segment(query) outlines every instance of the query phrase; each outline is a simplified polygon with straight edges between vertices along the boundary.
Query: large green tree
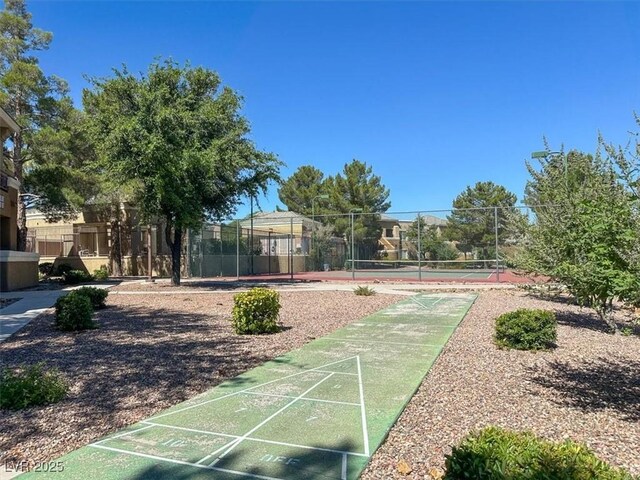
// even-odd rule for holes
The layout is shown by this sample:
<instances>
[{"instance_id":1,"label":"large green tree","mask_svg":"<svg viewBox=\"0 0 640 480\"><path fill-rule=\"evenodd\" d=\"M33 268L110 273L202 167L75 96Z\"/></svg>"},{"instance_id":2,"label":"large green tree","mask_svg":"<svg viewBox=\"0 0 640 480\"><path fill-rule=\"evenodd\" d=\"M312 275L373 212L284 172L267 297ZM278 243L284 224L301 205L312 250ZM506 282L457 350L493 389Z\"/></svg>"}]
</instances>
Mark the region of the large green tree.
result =
<instances>
[{"instance_id":1,"label":"large green tree","mask_svg":"<svg viewBox=\"0 0 640 480\"><path fill-rule=\"evenodd\" d=\"M620 181L619 173L612 163L598 154L594 156L576 151L552 153L540 160L539 168L527 163L531 178L526 187L526 203L531 206L535 219L525 228L525 248L519 261L519 266L530 272L546 275L564 284L580 303L593 307L602 319L614 330L616 325L611 316L614 300L632 298L640 289L640 267L631 260L640 243L638 232L640 216L631 191Z\"/></svg>"},{"instance_id":2,"label":"large green tree","mask_svg":"<svg viewBox=\"0 0 640 480\"><path fill-rule=\"evenodd\" d=\"M27 230L26 226L25 183L25 174L31 169L35 169L36 146L42 138L41 130L47 127L60 125L69 114L71 107L66 83L58 77L45 75L39 65L38 59L33 53L48 49L52 39L52 34L34 27L24 0L5 0L4 9L0 13L0 105L13 116L22 128L20 132L13 135L11 156L15 167L15 175L21 186L18 208L18 248L23 251L26 246ZM47 191L52 194L52 205L61 202L61 196L65 193L62 189L58 192ZM68 183L66 174L57 170L51 173L55 174L63 186ZM33 178L32 184L43 178L42 174Z\"/></svg>"},{"instance_id":3,"label":"large green tree","mask_svg":"<svg viewBox=\"0 0 640 480\"><path fill-rule=\"evenodd\" d=\"M428 224L425 217L419 214L407 230L406 239L408 242L409 255L417 259L418 253L422 253L422 259L446 261L456 260L458 257L458 252L445 241L444 237L438 230L437 226Z\"/></svg>"},{"instance_id":4,"label":"large green tree","mask_svg":"<svg viewBox=\"0 0 640 480\"><path fill-rule=\"evenodd\" d=\"M313 213L318 214L327 210L327 201L316 197L327 194L323 171L309 165L305 165L300 167L286 180L282 182L278 191L278 195L281 202L286 206L288 210L304 215L309 216Z\"/></svg>"},{"instance_id":5,"label":"large green tree","mask_svg":"<svg viewBox=\"0 0 640 480\"><path fill-rule=\"evenodd\" d=\"M24 187L27 192L38 196L37 206L48 221L68 220L76 217L88 199L96 200L101 188L101 180L92 167L95 157L95 152L86 130L86 117L83 112L74 108L69 100L65 99L59 106L59 115L31 134L32 141L29 146L30 162L24 173Z\"/></svg>"},{"instance_id":6,"label":"large green tree","mask_svg":"<svg viewBox=\"0 0 640 480\"><path fill-rule=\"evenodd\" d=\"M354 221L354 238L359 244L360 258L374 256L378 249L378 242L382 233L379 223L381 213L386 211L390 208L389 191L384 185L380 176L375 175L371 166L364 162L355 159L344 165L343 171L332 177L328 177L326 181L326 189L329 195L329 208L334 212L341 214L330 218L334 231L338 235L345 235L350 242L351 234L351 226L349 212L357 210L353 215Z\"/></svg>"},{"instance_id":7,"label":"large green tree","mask_svg":"<svg viewBox=\"0 0 640 480\"><path fill-rule=\"evenodd\" d=\"M274 155L258 150L247 137L250 130L248 122L240 113L242 98L230 88L223 87L217 73L201 67L181 66L171 61L151 64L146 74L135 76L125 69L115 70L112 78L92 80L93 89L84 91L84 107L90 118L90 132L100 158L99 167L117 182L134 184L135 201L145 222L159 217L165 224L165 238L172 255L172 284L179 285L183 236L187 228L199 228L206 218L222 219L233 213L242 195L255 195L265 190L269 181L278 179L279 162Z\"/></svg>"},{"instance_id":8,"label":"large green tree","mask_svg":"<svg viewBox=\"0 0 640 480\"><path fill-rule=\"evenodd\" d=\"M496 237L495 228L496 206L498 214L498 243L503 244L508 235L508 231L505 227L506 219L515 212L516 195L509 191L503 186L489 181L485 182L477 182L473 187L469 186L454 199L452 213L447 217L448 223L446 230L447 238L457 242L457 248L466 254L475 251L479 257L486 259L495 254L495 245Z\"/></svg>"}]
</instances>

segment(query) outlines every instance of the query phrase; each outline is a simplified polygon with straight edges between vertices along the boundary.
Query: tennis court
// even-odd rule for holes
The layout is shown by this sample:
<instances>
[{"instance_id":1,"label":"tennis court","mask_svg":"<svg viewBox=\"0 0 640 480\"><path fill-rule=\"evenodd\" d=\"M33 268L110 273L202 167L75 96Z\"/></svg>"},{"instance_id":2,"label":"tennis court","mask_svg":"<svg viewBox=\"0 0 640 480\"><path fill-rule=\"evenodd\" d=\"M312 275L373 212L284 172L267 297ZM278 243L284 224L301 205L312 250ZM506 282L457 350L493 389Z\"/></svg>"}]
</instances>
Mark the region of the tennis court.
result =
<instances>
[{"instance_id":1,"label":"tennis court","mask_svg":"<svg viewBox=\"0 0 640 480\"><path fill-rule=\"evenodd\" d=\"M228 381L199 396L58 459L64 470L24 474L21 478L90 479L232 479L245 478L268 479L354 479L358 477L421 382L445 344L476 298L475 294L452 294L415 295Z\"/></svg>"},{"instance_id":2,"label":"tennis court","mask_svg":"<svg viewBox=\"0 0 640 480\"><path fill-rule=\"evenodd\" d=\"M408 260L354 260L354 272L352 268L349 260L346 269L320 272L297 273L298 277L308 276L320 279L333 280L347 280L351 279L370 280L426 281L465 281L498 282L513 275L508 274L503 265L496 266L496 261L478 261L474 260L464 261L424 261L420 262Z\"/></svg>"}]
</instances>

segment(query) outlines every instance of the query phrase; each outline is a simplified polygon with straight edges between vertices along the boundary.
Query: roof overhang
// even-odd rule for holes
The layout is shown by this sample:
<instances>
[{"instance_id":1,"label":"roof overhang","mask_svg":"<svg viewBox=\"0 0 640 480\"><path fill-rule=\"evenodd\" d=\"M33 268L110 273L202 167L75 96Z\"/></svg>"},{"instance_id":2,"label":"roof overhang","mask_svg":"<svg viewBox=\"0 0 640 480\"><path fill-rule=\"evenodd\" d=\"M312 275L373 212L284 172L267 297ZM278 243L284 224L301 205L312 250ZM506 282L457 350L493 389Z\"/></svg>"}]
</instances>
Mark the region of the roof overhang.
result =
<instances>
[{"instance_id":1,"label":"roof overhang","mask_svg":"<svg viewBox=\"0 0 640 480\"><path fill-rule=\"evenodd\" d=\"M4 128L8 128L12 132L19 132L20 128L16 121L2 108L0 106L0 127Z\"/></svg>"}]
</instances>

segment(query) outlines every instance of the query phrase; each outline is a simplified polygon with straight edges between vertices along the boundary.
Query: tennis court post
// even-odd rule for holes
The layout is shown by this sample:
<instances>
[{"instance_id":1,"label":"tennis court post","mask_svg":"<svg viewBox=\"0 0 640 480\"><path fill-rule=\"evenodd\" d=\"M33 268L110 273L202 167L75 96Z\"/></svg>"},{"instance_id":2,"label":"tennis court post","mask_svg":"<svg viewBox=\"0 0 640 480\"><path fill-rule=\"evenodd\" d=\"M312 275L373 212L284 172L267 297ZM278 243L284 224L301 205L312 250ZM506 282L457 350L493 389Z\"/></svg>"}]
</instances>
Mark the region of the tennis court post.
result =
<instances>
[{"instance_id":1,"label":"tennis court post","mask_svg":"<svg viewBox=\"0 0 640 480\"><path fill-rule=\"evenodd\" d=\"M418 228L418 277L420 282L422 280L421 269L421 235L422 225L421 216L421 212L418 212L417 218Z\"/></svg>"},{"instance_id":2,"label":"tennis court post","mask_svg":"<svg viewBox=\"0 0 640 480\"><path fill-rule=\"evenodd\" d=\"M240 221L238 220L236 224L237 229L236 234L236 272L237 280L239 280L240 276Z\"/></svg>"},{"instance_id":3,"label":"tennis court post","mask_svg":"<svg viewBox=\"0 0 640 480\"><path fill-rule=\"evenodd\" d=\"M290 278L293 282L294 277L293 268L294 264L293 247L293 238L294 240L293 233L293 217L290 217L290 270Z\"/></svg>"},{"instance_id":4,"label":"tennis court post","mask_svg":"<svg viewBox=\"0 0 640 480\"><path fill-rule=\"evenodd\" d=\"M496 205L494 208L495 232L495 244L496 266L496 280L499 284L500 280L500 275L499 252L499 239L498 234L499 236L498 212L498 208Z\"/></svg>"}]
</instances>

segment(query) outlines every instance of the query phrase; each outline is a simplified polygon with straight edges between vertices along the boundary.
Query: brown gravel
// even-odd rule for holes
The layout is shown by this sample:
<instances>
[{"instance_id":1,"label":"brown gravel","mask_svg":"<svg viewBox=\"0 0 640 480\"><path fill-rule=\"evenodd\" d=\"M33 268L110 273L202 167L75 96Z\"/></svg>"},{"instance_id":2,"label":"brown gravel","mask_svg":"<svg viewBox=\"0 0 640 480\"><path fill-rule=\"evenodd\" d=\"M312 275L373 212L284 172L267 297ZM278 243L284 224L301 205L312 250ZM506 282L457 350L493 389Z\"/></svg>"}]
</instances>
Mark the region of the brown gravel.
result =
<instances>
[{"instance_id":1,"label":"brown gravel","mask_svg":"<svg viewBox=\"0 0 640 480\"><path fill-rule=\"evenodd\" d=\"M229 323L233 293L156 295L109 295L108 308L97 313L99 329L73 334L59 332L52 327L52 314L43 315L0 345L0 356L3 366L44 362L61 370L72 386L69 396L58 404L16 412L0 411L0 463L26 461L31 463L47 461L203 392L225 380L387 306L402 298L393 295L357 296L350 292L281 292L282 308L280 318L285 330L275 335L255 336L239 336L234 334Z\"/></svg>"},{"instance_id":2,"label":"brown gravel","mask_svg":"<svg viewBox=\"0 0 640 480\"><path fill-rule=\"evenodd\" d=\"M515 429L527 429L553 440L569 438L587 443L605 460L640 474L640 337L604 334L599 321L588 311L572 305L533 298L517 291L490 291L482 293L363 475L362 479L414 478L437 478L444 464L444 456L468 431L492 424ZM290 328L276 335L260 337L240 337L233 334L228 322L233 292L207 295L110 295L109 308L98 313L101 329L74 335L59 333L51 327L52 315L44 315L0 346L2 363L12 365L43 360L61 370L72 383L71 396L57 405L20 412L0 412L0 463L9 460L47 461L195 395L254 366L399 300L396 296L355 297L351 292L282 292L282 324ZM535 353L500 350L492 344L493 322L497 315L521 307L554 309L559 315L558 348L550 352Z\"/></svg>"},{"instance_id":3,"label":"brown gravel","mask_svg":"<svg viewBox=\"0 0 640 480\"><path fill-rule=\"evenodd\" d=\"M554 441L569 438L586 443L603 459L640 475L640 336L607 335L603 330L601 322L587 310L571 305L534 298L519 292L491 291L482 293L409 404L364 473L362 479L414 478L421 479L438 478L444 466L444 455L471 430L493 425L520 430L528 429ZM554 351L538 353L499 350L492 343L494 319L502 313L523 307L556 310L559 319L558 346ZM405 476L398 471L399 465L406 471L405 462L412 472Z\"/></svg>"}]
</instances>

